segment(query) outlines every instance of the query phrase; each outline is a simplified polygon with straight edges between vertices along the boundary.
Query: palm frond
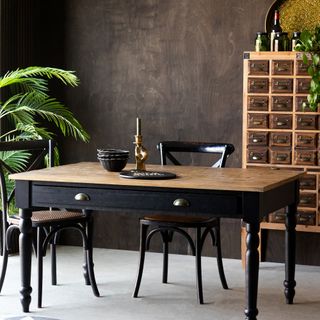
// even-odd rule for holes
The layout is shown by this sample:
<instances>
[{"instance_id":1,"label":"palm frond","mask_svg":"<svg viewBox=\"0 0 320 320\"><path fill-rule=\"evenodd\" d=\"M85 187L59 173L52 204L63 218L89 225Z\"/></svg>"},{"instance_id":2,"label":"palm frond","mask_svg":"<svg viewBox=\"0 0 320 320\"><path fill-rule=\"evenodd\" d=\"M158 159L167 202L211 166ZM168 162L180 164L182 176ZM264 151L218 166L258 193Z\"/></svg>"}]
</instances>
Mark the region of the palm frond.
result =
<instances>
[{"instance_id":1,"label":"palm frond","mask_svg":"<svg viewBox=\"0 0 320 320\"><path fill-rule=\"evenodd\" d=\"M23 171L27 165L28 163L28 159L30 158L31 154L26 151L21 150L17 151L0 151L0 159L9 167L15 172Z\"/></svg>"}]
</instances>

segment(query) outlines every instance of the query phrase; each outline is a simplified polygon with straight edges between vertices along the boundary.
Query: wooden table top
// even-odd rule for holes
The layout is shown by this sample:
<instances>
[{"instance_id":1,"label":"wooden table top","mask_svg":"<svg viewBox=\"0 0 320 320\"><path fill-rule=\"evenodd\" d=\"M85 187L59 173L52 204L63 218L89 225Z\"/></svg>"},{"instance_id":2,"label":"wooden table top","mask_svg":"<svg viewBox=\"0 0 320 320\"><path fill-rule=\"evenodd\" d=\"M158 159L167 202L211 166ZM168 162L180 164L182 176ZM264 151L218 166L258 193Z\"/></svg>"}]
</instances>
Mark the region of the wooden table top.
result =
<instances>
[{"instance_id":1,"label":"wooden table top","mask_svg":"<svg viewBox=\"0 0 320 320\"><path fill-rule=\"evenodd\" d=\"M151 180L131 179L121 178L117 172L109 172L102 167L99 162L82 162L71 164L14 174L9 175L10 179L34 181L71 183L90 184L98 184L122 186L143 186L167 188L192 189L242 191L262 192L270 190L287 182L292 181L303 175L303 171L276 170L269 168L252 168L248 169L238 168L216 168L193 166L164 166L147 164L147 171L162 171L175 173L178 178L166 180ZM128 164L125 170L133 169L134 165Z\"/></svg>"}]
</instances>

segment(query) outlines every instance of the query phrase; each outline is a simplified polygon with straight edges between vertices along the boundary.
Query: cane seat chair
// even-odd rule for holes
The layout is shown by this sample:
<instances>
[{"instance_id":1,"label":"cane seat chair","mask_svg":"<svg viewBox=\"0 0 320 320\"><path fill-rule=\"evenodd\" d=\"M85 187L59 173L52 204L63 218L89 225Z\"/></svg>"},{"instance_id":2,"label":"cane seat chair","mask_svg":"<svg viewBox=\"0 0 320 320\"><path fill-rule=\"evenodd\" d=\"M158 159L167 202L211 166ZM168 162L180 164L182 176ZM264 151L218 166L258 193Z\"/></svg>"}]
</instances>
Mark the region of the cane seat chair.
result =
<instances>
[{"instance_id":1,"label":"cane seat chair","mask_svg":"<svg viewBox=\"0 0 320 320\"><path fill-rule=\"evenodd\" d=\"M84 252L84 257L83 272L86 285L91 285L94 295L99 297L99 293L96 282L93 267L92 244L92 222L91 212L85 209L81 212L60 210L50 208L45 210L33 211L32 218L32 227L34 231L33 247L37 258L38 274L38 297L37 304L40 309L42 305L43 263L43 258L46 254L47 247L50 245L51 258L51 281L52 285L57 285L56 254L57 234L63 229L73 229L78 230L81 234ZM35 140L37 141L0 142L0 179L1 193L2 243L2 251L3 259L0 280L0 292L1 292L5 278L8 262L8 257L13 247L12 243L14 231L19 230L19 215L10 215L9 211L12 207L11 203L14 201L14 188L9 190L6 176L17 171L5 160L9 154L13 155L21 152L25 154L25 164L23 170L18 170L18 172L38 169L44 166L45 160L51 168L54 162L53 157L55 142L52 140Z\"/></svg>"},{"instance_id":2,"label":"cane seat chair","mask_svg":"<svg viewBox=\"0 0 320 320\"><path fill-rule=\"evenodd\" d=\"M207 217L198 215L177 215L177 216L161 214L154 214L140 219L140 258L137 278L134 290L133 297L138 297L138 294L141 282L145 257L145 251L149 249L150 240L155 234L160 233L163 245L163 263L162 282L167 284L168 274L168 263L169 243L172 242L174 233L179 233L187 239L192 253L196 259L196 263L197 295L199 304L203 304L202 276L201 265L201 253L204 242L209 233L212 239L212 243L216 248L216 253L218 269L221 282L223 288L228 290L228 287L223 268L220 237L220 218ZM177 159L177 153L208 153L215 157L215 161L212 167L219 168L224 167L227 159L234 151L234 147L232 144L218 143L185 142L173 141L165 141L159 143L157 147L159 151L162 165L167 165L167 158L175 165L182 165ZM194 241L188 232L188 229L194 229L196 235ZM152 229L148 232L149 227Z\"/></svg>"}]
</instances>

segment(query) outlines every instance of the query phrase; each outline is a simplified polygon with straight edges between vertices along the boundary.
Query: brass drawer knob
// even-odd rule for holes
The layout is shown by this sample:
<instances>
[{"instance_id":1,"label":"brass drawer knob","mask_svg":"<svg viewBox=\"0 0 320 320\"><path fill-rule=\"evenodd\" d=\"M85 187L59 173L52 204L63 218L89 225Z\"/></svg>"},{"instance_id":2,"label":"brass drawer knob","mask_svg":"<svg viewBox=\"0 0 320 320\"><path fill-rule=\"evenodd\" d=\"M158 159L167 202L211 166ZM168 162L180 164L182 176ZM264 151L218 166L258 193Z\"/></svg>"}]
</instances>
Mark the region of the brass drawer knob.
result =
<instances>
[{"instance_id":1,"label":"brass drawer knob","mask_svg":"<svg viewBox=\"0 0 320 320\"><path fill-rule=\"evenodd\" d=\"M179 199L174 200L173 205L177 207L186 207L190 206L190 204L188 200L181 198L177 198Z\"/></svg>"},{"instance_id":2,"label":"brass drawer knob","mask_svg":"<svg viewBox=\"0 0 320 320\"><path fill-rule=\"evenodd\" d=\"M77 201L89 201L90 199L90 198L87 194L83 193L79 193L75 195L74 199Z\"/></svg>"}]
</instances>

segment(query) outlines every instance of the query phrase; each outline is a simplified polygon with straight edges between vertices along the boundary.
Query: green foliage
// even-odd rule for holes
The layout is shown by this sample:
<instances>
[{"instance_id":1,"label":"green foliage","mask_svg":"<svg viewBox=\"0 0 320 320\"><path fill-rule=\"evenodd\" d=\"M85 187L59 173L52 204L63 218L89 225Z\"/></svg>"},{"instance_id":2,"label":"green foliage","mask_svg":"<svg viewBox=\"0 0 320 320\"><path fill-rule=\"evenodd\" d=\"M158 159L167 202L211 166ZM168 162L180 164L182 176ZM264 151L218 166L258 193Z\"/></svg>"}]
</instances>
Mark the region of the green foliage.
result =
<instances>
[{"instance_id":1,"label":"green foliage","mask_svg":"<svg viewBox=\"0 0 320 320\"><path fill-rule=\"evenodd\" d=\"M39 123L39 119L43 119L52 123L58 128L64 136L71 136L77 139L88 142L90 137L69 109L54 98L49 96L48 79L55 78L59 80L65 85L76 86L79 84L79 80L73 71L68 71L56 68L31 66L26 68L8 72L2 77L0 77L0 89L8 86L11 90L12 94L6 101L0 103L0 120L4 119L9 123L13 129L0 135L0 140L7 139L13 140L30 139L28 140L45 138L49 139L53 137L53 133L49 129L44 127Z\"/></svg>"},{"instance_id":2,"label":"green foliage","mask_svg":"<svg viewBox=\"0 0 320 320\"><path fill-rule=\"evenodd\" d=\"M79 80L73 71L68 71L56 68L32 66L26 68L8 72L2 77L0 77L0 89L8 87L9 97L6 101L0 101L0 121L9 124L10 129L6 132L1 132L0 137L0 141L51 139L54 137L54 133L48 128L44 125L50 123L55 127L65 136L71 136L76 139L79 139L85 142L89 142L89 135L67 107L49 95L48 80L55 78L64 84L74 87L79 84ZM23 151L17 151L15 152L0 152L0 159L11 167L17 171L21 171L30 155ZM55 162L58 163L59 159L58 149L55 149Z\"/></svg>"},{"instance_id":3,"label":"green foliage","mask_svg":"<svg viewBox=\"0 0 320 320\"><path fill-rule=\"evenodd\" d=\"M308 73L311 77L311 80L309 92L307 99L308 99L308 105L312 111L316 111L320 106L320 27L316 27L314 31L310 31L306 30L302 31L299 42L294 49L297 51L301 51L306 52L303 56L303 62L308 65Z\"/></svg>"}]
</instances>

